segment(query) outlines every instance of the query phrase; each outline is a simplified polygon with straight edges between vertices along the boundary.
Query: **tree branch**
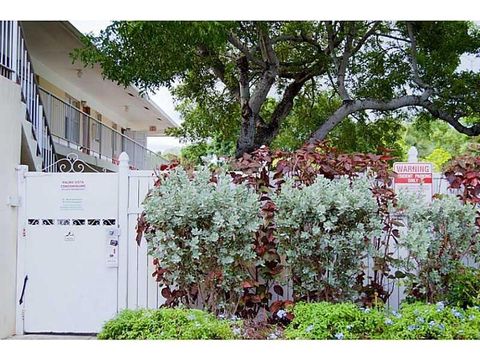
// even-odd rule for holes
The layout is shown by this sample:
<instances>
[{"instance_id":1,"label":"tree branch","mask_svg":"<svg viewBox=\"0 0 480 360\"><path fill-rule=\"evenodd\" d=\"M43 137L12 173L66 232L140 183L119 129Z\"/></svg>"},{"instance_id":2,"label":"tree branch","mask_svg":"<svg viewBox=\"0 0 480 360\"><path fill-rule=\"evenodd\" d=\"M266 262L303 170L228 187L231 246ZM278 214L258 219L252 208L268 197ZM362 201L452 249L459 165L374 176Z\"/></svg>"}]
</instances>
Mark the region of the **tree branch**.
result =
<instances>
[{"instance_id":1,"label":"tree branch","mask_svg":"<svg viewBox=\"0 0 480 360\"><path fill-rule=\"evenodd\" d=\"M249 61L257 65L261 68L264 69L266 64L259 59L255 57L245 44L244 44L237 38L235 34L231 32L228 37L228 41L244 55L246 56Z\"/></svg>"},{"instance_id":2,"label":"tree branch","mask_svg":"<svg viewBox=\"0 0 480 360\"><path fill-rule=\"evenodd\" d=\"M211 68L214 74L225 86L234 97L238 101L240 101L240 90L237 84L234 85L227 81L226 76L226 70L225 65L221 62L219 58L203 45L200 44L198 54L202 57L207 58L211 60Z\"/></svg>"},{"instance_id":3,"label":"tree branch","mask_svg":"<svg viewBox=\"0 0 480 360\"><path fill-rule=\"evenodd\" d=\"M332 114L320 127L320 128L313 133L310 139L311 142L317 140L323 140L330 131L347 116L355 112L367 110L389 111L411 106L420 106L431 94L431 90L427 90L421 95L407 95L387 101L377 100L373 99L357 100L345 103Z\"/></svg>"},{"instance_id":4,"label":"tree branch","mask_svg":"<svg viewBox=\"0 0 480 360\"><path fill-rule=\"evenodd\" d=\"M269 37L260 24L257 24L257 29L262 57L266 65L260 80L255 88L255 91L250 100L250 107L254 114L258 114L273 84L278 73L279 61L273 48Z\"/></svg>"},{"instance_id":5,"label":"tree branch","mask_svg":"<svg viewBox=\"0 0 480 360\"><path fill-rule=\"evenodd\" d=\"M475 124L470 127L465 126L462 124L460 122L461 115L453 116L442 110L437 108L433 103L428 100L422 102L422 107L426 109L430 114L436 118L443 120L447 122L459 132L465 134L469 136L476 136L480 135L480 123Z\"/></svg>"},{"instance_id":6,"label":"tree branch","mask_svg":"<svg viewBox=\"0 0 480 360\"><path fill-rule=\"evenodd\" d=\"M311 78L303 77L290 83L285 90L281 100L277 105L272 113L271 118L268 124L263 123L257 129L256 139L255 143L258 145L269 144L278 133L281 124L288 115L292 109L295 97L298 95L304 85Z\"/></svg>"},{"instance_id":7,"label":"tree branch","mask_svg":"<svg viewBox=\"0 0 480 360\"><path fill-rule=\"evenodd\" d=\"M407 28L410 40L411 56L411 62L413 77L413 82L423 89L431 88L432 87L428 85L423 82L423 81L420 77L418 72L417 53L416 44L416 40L413 29L413 25L412 22L407 22Z\"/></svg>"},{"instance_id":8,"label":"tree branch","mask_svg":"<svg viewBox=\"0 0 480 360\"><path fill-rule=\"evenodd\" d=\"M352 56L353 55L358 52L368 39L371 35L372 36L380 25L381 23L381 21L375 21L371 27L369 29L362 37L357 43L352 52Z\"/></svg>"},{"instance_id":9,"label":"tree branch","mask_svg":"<svg viewBox=\"0 0 480 360\"><path fill-rule=\"evenodd\" d=\"M253 146L255 134L255 117L249 104L250 98L250 92L249 69L247 57L242 55L237 61L237 66L239 70L239 83L240 103L242 119L240 134L237 143L237 155L240 155L253 149Z\"/></svg>"}]
</instances>

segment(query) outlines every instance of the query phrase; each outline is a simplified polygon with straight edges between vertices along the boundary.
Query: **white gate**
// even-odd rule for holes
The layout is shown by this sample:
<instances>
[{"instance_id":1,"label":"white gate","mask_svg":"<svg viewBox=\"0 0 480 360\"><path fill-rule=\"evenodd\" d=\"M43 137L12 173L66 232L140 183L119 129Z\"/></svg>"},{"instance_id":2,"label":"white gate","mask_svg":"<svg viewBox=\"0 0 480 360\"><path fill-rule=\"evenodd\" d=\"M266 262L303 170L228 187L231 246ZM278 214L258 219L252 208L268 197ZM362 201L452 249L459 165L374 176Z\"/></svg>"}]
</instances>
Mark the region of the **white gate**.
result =
<instances>
[{"instance_id":1,"label":"white gate","mask_svg":"<svg viewBox=\"0 0 480 360\"><path fill-rule=\"evenodd\" d=\"M136 220L142 210L141 203L155 180L153 171L131 171L128 167L128 157L123 153L119 173L49 173L27 172L24 166L19 173L19 193L20 197L17 275L17 333L98 333L104 323L124 308L156 308L164 302L155 279L151 275L154 270L152 258L148 256L145 240L139 248L136 243Z\"/></svg>"}]
</instances>

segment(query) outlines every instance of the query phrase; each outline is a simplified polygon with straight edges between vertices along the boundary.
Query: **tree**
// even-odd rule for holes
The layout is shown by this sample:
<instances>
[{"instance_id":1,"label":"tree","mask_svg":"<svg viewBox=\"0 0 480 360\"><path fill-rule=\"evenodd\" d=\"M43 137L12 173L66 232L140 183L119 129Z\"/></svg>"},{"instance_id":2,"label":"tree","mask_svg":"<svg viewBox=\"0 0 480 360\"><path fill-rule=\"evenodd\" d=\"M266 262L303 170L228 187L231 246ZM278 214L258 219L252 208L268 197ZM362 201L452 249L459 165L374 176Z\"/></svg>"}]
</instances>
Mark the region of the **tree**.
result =
<instances>
[{"instance_id":1,"label":"tree","mask_svg":"<svg viewBox=\"0 0 480 360\"><path fill-rule=\"evenodd\" d=\"M343 120L353 114L374 118L380 113L412 109L427 116L447 122L460 132L471 136L480 134L480 123L465 125L462 118L480 113L479 95L480 74L466 70L459 70L460 57L465 54L478 54L480 47L480 33L471 22L311 21L305 22L284 21L270 22L168 22L118 21L106 28L98 37L88 36L85 48L75 51L74 58L89 64L100 63L105 76L124 85L131 83L145 91L179 83L175 90L176 96L190 106L188 110L225 115L204 119L201 123L188 122L183 129L184 135L193 137L209 131L236 131L236 156L273 141L295 104L295 99L305 93L305 87L329 89L337 94L341 101L333 112L309 136L311 141L322 139ZM275 99L275 108L263 117L270 98Z\"/></svg>"},{"instance_id":2,"label":"tree","mask_svg":"<svg viewBox=\"0 0 480 360\"><path fill-rule=\"evenodd\" d=\"M418 156L421 161L433 162L436 171L440 172L445 164L451 159L468 153L475 152L480 140L478 137L470 137L464 134L458 132L447 123L437 120L430 121L422 117L418 117L412 122L405 125L405 130L403 135L403 139L399 142L403 144L404 150L408 150L411 146L415 146L418 151ZM464 123L476 123L478 119L470 119L466 118Z\"/></svg>"}]
</instances>

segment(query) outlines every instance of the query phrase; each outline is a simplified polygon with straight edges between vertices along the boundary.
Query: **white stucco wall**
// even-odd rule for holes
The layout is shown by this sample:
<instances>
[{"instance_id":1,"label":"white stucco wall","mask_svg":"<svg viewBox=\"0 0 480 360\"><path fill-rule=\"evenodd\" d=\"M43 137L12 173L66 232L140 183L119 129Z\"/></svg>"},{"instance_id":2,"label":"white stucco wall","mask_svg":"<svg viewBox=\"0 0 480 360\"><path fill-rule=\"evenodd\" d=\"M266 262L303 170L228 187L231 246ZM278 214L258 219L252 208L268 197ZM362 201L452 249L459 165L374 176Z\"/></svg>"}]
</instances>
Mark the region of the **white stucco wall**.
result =
<instances>
[{"instance_id":1,"label":"white stucco wall","mask_svg":"<svg viewBox=\"0 0 480 360\"><path fill-rule=\"evenodd\" d=\"M10 336L15 332L15 305L16 273L17 209L7 204L8 196L17 196L16 166L20 164L21 146L21 122L25 115L25 106L20 100L20 86L0 75L0 339Z\"/></svg>"}]
</instances>

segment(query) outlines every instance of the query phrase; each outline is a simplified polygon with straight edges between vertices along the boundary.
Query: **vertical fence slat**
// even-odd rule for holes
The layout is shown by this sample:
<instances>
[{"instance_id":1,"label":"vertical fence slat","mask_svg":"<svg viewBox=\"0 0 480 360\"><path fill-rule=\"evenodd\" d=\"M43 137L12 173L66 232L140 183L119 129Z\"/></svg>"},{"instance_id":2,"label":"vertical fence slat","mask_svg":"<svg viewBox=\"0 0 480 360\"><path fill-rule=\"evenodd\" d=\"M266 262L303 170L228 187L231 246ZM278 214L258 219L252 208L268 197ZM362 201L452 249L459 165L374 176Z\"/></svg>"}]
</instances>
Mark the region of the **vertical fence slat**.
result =
<instances>
[{"instance_id":1,"label":"vertical fence slat","mask_svg":"<svg viewBox=\"0 0 480 360\"><path fill-rule=\"evenodd\" d=\"M139 298L138 305L140 307L147 307L148 301L149 264L149 258L147 254L147 245L145 241L143 241L138 249L138 284ZM136 204L138 209L142 209L142 203L148 191L150 185L151 179L143 177L138 179L138 187L137 200Z\"/></svg>"},{"instance_id":2,"label":"vertical fence slat","mask_svg":"<svg viewBox=\"0 0 480 360\"><path fill-rule=\"evenodd\" d=\"M136 242L128 236L128 308L136 308L138 304L138 248ZM136 208L138 201L138 178L130 177L129 180L128 209L128 225L127 234L135 234L136 218L136 214L130 214L132 208Z\"/></svg>"}]
</instances>

